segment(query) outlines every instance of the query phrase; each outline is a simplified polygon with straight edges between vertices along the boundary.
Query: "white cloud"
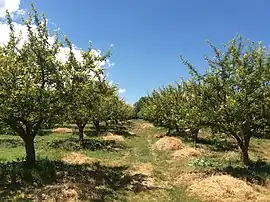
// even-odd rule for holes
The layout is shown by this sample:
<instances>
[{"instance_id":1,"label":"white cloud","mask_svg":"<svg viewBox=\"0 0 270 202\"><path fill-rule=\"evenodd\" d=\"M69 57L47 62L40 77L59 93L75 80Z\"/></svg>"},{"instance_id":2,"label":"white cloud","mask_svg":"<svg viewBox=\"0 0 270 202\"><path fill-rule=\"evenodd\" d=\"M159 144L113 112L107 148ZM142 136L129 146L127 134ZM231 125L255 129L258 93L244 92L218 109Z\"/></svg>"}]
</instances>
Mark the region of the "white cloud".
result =
<instances>
[{"instance_id":1,"label":"white cloud","mask_svg":"<svg viewBox=\"0 0 270 202\"><path fill-rule=\"evenodd\" d=\"M16 37L21 37L21 41L18 45L20 48L28 39L28 31L26 26L15 22L13 23ZM1 45L5 45L8 43L9 39L9 34L10 32L9 25L3 22L0 22L0 47ZM64 63L67 62L69 54L69 48L67 47L61 47L56 57L58 60ZM72 50L76 58L79 62L82 62L83 60L82 54L82 50L74 45L73 46L73 50ZM111 65L109 61L96 61L95 64L97 68L104 68ZM101 55L101 51L99 50L92 49L91 52L93 57L98 57ZM54 40L55 39L52 35L49 39L49 43L53 44ZM35 27L33 24L33 28L35 29Z\"/></svg>"},{"instance_id":2,"label":"white cloud","mask_svg":"<svg viewBox=\"0 0 270 202\"><path fill-rule=\"evenodd\" d=\"M58 60L64 63L67 62L69 54L69 50L70 51L68 47L61 47L59 52L57 56L56 57ZM79 48L74 45L73 46L72 50L75 57L79 62L83 62L82 49ZM95 61L94 63L97 68L105 68L105 67L110 65L111 64L106 61ZM101 53L97 50L93 49L92 48L91 53L93 57L93 58L100 57L101 55ZM53 37L52 40L51 38L52 42L53 42Z\"/></svg>"},{"instance_id":3,"label":"white cloud","mask_svg":"<svg viewBox=\"0 0 270 202\"><path fill-rule=\"evenodd\" d=\"M21 20L21 16L22 17L26 15L26 10L22 9L20 9L16 11L11 13L11 18L14 19L12 20L16 22Z\"/></svg>"},{"instance_id":4,"label":"white cloud","mask_svg":"<svg viewBox=\"0 0 270 202\"><path fill-rule=\"evenodd\" d=\"M26 10L22 9L20 9L15 12L17 16L18 15L25 15L26 14Z\"/></svg>"},{"instance_id":5,"label":"white cloud","mask_svg":"<svg viewBox=\"0 0 270 202\"><path fill-rule=\"evenodd\" d=\"M0 0L0 18L3 17L5 17L6 13L6 11L7 9L10 13L15 12L19 10L20 2L20 0Z\"/></svg>"},{"instance_id":6,"label":"white cloud","mask_svg":"<svg viewBox=\"0 0 270 202\"><path fill-rule=\"evenodd\" d=\"M1 22L1 18L5 17L6 13L6 10L10 10L9 11L14 22L13 23L15 32L15 36L21 38L19 45L18 43L18 48L22 47L22 46L28 39L28 30L26 26L19 23L19 19L26 14L26 10L22 9L19 9L21 0L0 0L0 47L1 45L5 45L8 43L9 39L9 34L10 32L9 25L2 21ZM56 57L59 61L64 63L68 60L69 52L69 48L67 47L61 47L58 54L57 53ZM114 65L108 60L104 61L96 61L94 65L98 68L102 68L106 69L111 67ZM79 62L83 62L82 49L78 48L74 44L72 50L76 58ZM92 49L90 54L94 57L92 58L100 57L101 55L101 51L99 50ZM54 39L52 35L50 38L49 36L49 43L53 45ZM49 24L54 26L54 31L55 29L55 25L51 20ZM94 74L94 72L89 72L90 76ZM105 75L100 75L101 79L105 77ZM35 30L35 25L33 25L33 29Z\"/></svg>"},{"instance_id":7,"label":"white cloud","mask_svg":"<svg viewBox=\"0 0 270 202\"><path fill-rule=\"evenodd\" d=\"M0 23L0 44L6 44L8 42L9 36L9 28L7 24Z\"/></svg>"},{"instance_id":8,"label":"white cloud","mask_svg":"<svg viewBox=\"0 0 270 202\"><path fill-rule=\"evenodd\" d=\"M126 89L122 88L121 87L118 91L119 94L122 94L126 92Z\"/></svg>"},{"instance_id":9,"label":"white cloud","mask_svg":"<svg viewBox=\"0 0 270 202\"><path fill-rule=\"evenodd\" d=\"M0 47L1 45L5 45L8 43L10 30L8 25L2 21L1 22L1 18L4 18L6 14L6 10L10 11L11 16L14 21L14 24L13 22L16 37L21 37L20 43L18 44L19 48L28 40L28 31L26 26L19 23L18 23L21 17L22 16L26 15L26 10L22 9L20 9L20 6L21 0L0 0ZM64 63L68 60L69 50L69 48L65 47L61 47L56 57L58 60ZM108 58L106 61L96 61L95 64L97 68L110 68L114 66L116 64L112 63ZM76 58L79 62L82 62L83 60L82 54L82 50L74 45L73 46L73 50L72 50ZM92 49L91 52L93 57L97 57L101 56L101 51L99 50ZM126 91L126 89L121 89L121 87L118 91L119 94L124 94ZM53 45L54 39L52 35L50 38L49 36L49 43ZM105 74L99 76L102 78L108 77L110 73L106 72L105 73ZM113 86L113 81L109 81L109 85ZM55 26L54 22L50 22L50 24ZM89 74L94 76L94 72L89 72L91 73ZM33 24L33 28L35 29L35 27ZM112 49L113 45L111 45Z\"/></svg>"},{"instance_id":10,"label":"white cloud","mask_svg":"<svg viewBox=\"0 0 270 202\"><path fill-rule=\"evenodd\" d=\"M2 22L0 22L0 45L5 44L7 44L9 40L9 34L10 32L9 25L6 24ZM21 33L21 39L22 39L19 45L20 46L24 43L26 42L27 38L27 27L21 24L14 22L14 27L17 38Z\"/></svg>"}]
</instances>

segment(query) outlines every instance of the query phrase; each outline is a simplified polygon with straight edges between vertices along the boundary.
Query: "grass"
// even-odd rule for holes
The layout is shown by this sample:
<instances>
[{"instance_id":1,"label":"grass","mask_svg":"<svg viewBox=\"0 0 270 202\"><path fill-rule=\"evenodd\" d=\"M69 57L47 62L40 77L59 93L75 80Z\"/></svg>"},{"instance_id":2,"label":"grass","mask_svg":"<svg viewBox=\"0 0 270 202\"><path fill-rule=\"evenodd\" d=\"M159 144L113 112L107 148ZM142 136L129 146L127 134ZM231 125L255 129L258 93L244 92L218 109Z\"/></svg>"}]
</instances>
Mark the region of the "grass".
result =
<instances>
[{"instance_id":1,"label":"grass","mask_svg":"<svg viewBox=\"0 0 270 202\"><path fill-rule=\"evenodd\" d=\"M185 184L175 184L174 181L178 179L180 175L186 172L221 173L226 173L239 178L246 179L259 184L265 184L270 177L270 140L258 139L252 139L250 150L250 155L254 163L252 167L248 169L244 168L239 158L236 146L231 139L221 137L217 138L212 138L208 131L204 131L199 137L200 138L198 146L206 151L201 157L190 157L172 160L171 152L152 152L151 145L158 139L153 136L158 133L164 133L166 129L154 127L149 129L143 129L139 126L145 122L141 120L135 120L121 127L115 127L111 129L111 132L121 135L125 138L125 142L109 141L102 140L102 136L86 136L84 145L80 146L77 135L71 134L48 133L36 137L35 142L36 153L38 161L36 166L32 169L27 168L22 161L25 155L24 144L18 136L0 135L0 198L4 200L19 201L31 201L42 193L47 193L49 189L54 193L58 193L57 189L62 185L68 183L75 183L78 187L81 201L134 201L138 202L149 201L159 201L163 202L172 201L191 202L200 201L199 199L188 196ZM97 159L100 163L85 164L81 165L72 164L68 164L62 161L64 157L69 155L73 152L83 154L91 158ZM131 175L130 172L135 165L149 164L153 166L153 171L150 177L142 174ZM192 145L192 140L189 136L182 134L177 134L186 145ZM149 180L153 179L156 182L152 185ZM137 135L131 135L128 131L132 131ZM87 128L91 131L91 126Z\"/></svg>"}]
</instances>

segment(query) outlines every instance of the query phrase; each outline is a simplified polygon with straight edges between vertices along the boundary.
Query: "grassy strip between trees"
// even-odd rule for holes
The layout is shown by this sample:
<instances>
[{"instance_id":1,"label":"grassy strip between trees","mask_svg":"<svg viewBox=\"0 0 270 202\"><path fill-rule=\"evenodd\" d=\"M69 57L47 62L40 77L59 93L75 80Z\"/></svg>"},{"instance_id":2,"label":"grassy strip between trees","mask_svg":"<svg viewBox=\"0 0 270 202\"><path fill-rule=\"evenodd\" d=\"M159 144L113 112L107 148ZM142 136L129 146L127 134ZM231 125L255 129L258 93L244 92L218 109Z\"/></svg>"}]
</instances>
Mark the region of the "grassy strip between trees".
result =
<instances>
[{"instance_id":1,"label":"grassy strip between trees","mask_svg":"<svg viewBox=\"0 0 270 202\"><path fill-rule=\"evenodd\" d=\"M211 141L211 133L206 130L200 132L197 145L197 151L204 151L198 156L192 156L188 153L184 156L174 156L175 151L153 151L151 146L159 140L156 135L166 133L164 128L145 128L146 122L135 120L121 126L121 131L114 127L108 129L114 136L123 134L124 141L114 141L104 139L104 132L95 137L86 135L82 146L77 136L71 133L49 133L43 136L37 136L35 142L37 153L37 161L35 167L30 167L22 161L24 156L24 145L20 138L16 136L6 135L0 136L1 151L0 156L0 195L1 199L17 201L54 200L64 201L68 200L91 201L179 201L187 202L200 201L196 196L191 196L188 190L189 183L195 182L192 178L185 182L184 177L190 175L199 177L200 181L205 179L209 176L228 175L240 180L244 180L253 184L268 187L270 175L269 170L269 149L270 141L255 138L251 143L250 153L252 161L258 161L249 168L244 168L238 158L236 146L232 139L221 136L215 141ZM184 148L191 148L193 144L191 134L180 134L184 147L178 151L189 151ZM222 148L218 140L222 140L222 145L228 145ZM87 126L88 130L92 128Z\"/></svg>"}]
</instances>

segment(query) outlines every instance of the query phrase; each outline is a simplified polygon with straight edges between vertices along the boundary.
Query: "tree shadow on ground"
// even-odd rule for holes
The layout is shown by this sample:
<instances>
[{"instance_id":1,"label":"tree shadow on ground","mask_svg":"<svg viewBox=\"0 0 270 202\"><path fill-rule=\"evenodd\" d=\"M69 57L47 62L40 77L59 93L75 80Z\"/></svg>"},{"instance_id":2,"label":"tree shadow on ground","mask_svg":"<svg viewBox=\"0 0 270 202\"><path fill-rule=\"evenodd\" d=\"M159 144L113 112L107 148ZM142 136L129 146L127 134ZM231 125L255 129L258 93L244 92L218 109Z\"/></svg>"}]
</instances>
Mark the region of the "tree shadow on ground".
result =
<instances>
[{"instance_id":1,"label":"tree shadow on ground","mask_svg":"<svg viewBox=\"0 0 270 202\"><path fill-rule=\"evenodd\" d=\"M85 149L93 151L99 150L112 151L116 151L121 149L125 149L127 147L123 143L111 140L107 140L89 139L84 139L82 146L81 144L80 144L78 139L72 138L67 138L69 139L65 139L55 140L49 143L49 147L55 148L59 148L64 149L70 151Z\"/></svg>"},{"instance_id":2,"label":"tree shadow on ground","mask_svg":"<svg viewBox=\"0 0 270 202\"><path fill-rule=\"evenodd\" d=\"M134 120L129 120L124 123L127 127L132 127L136 126L136 122L135 124Z\"/></svg>"},{"instance_id":3,"label":"tree shadow on ground","mask_svg":"<svg viewBox=\"0 0 270 202\"><path fill-rule=\"evenodd\" d=\"M18 139L0 139L0 147L3 148L13 148L20 147L24 147L24 144L22 140Z\"/></svg>"},{"instance_id":4,"label":"tree shadow on ground","mask_svg":"<svg viewBox=\"0 0 270 202\"><path fill-rule=\"evenodd\" d=\"M224 138L212 137L200 137L200 133L198 136L198 140L197 144L200 145L200 144L205 145L207 145L210 150L220 152L229 151L236 151L238 148L237 144L233 143L235 142L228 141L228 140ZM183 131L181 132L175 132L170 134L169 136L174 136L179 137L182 141L190 143L193 143L193 136L189 133Z\"/></svg>"},{"instance_id":5,"label":"tree shadow on ground","mask_svg":"<svg viewBox=\"0 0 270 202\"><path fill-rule=\"evenodd\" d=\"M254 183L265 186L270 185L270 163L260 160L258 161L250 163L252 164L248 167L244 167L240 166L234 167L230 166L223 168L217 168L217 171L232 175L232 176L243 179L252 183Z\"/></svg>"},{"instance_id":6,"label":"tree shadow on ground","mask_svg":"<svg viewBox=\"0 0 270 202\"><path fill-rule=\"evenodd\" d=\"M172 132L168 134L165 135L169 136L173 136L178 137L182 140L188 142L192 142L192 138L190 134L184 131L180 131L180 132L175 131L173 132Z\"/></svg>"},{"instance_id":7,"label":"tree shadow on ground","mask_svg":"<svg viewBox=\"0 0 270 202\"><path fill-rule=\"evenodd\" d=\"M127 131L128 129L125 125L115 124L107 126L100 126L100 132L113 131ZM94 131L97 129L93 126L92 126L87 129L90 131Z\"/></svg>"},{"instance_id":8,"label":"tree shadow on ground","mask_svg":"<svg viewBox=\"0 0 270 202\"><path fill-rule=\"evenodd\" d=\"M109 197L112 199L117 201L119 195L115 194L116 191L126 190L135 192L144 191L152 188L142 184L146 176L130 176L127 171L128 167L126 166L109 167L98 164L87 164L79 165L67 164L61 161L52 161L45 159L36 162L36 165L32 168L27 167L24 162L12 162L0 163L0 198L8 200L19 194L24 194L24 199L42 201L52 199L53 196L56 202L67 194L70 195L67 190L63 190L64 186L68 186L75 190L80 200L87 201L104 201L105 197ZM138 185L142 188L138 190Z\"/></svg>"},{"instance_id":9,"label":"tree shadow on ground","mask_svg":"<svg viewBox=\"0 0 270 202\"><path fill-rule=\"evenodd\" d=\"M211 138L203 138L205 139L199 138L198 141L199 145L200 144L208 145L209 148L214 151L224 152L225 151L236 151L238 148L236 144L225 139Z\"/></svg>"},{"instance_id":10,"label":"tree shadow on ground","mask_svg":"<svg viewBox=\"0 0 270 202\"><path fill-rule=\"evenodd\" d=\"M85 134L89 137L97 137L102 136L106 133L108 132L112 133L116 135L120 135L125 137L127 138L136 136L137 135L133 133L128 131L128 129L124 126L117 126L113 127L109 127L109 128L102 127L98 133L94 128L85 130ZM74 133L78 134L77 131Z\"/></svg>"},{"instance_id":11,"label":"tree shadow on ground","mask_svg":"<svg viewBox=\"0 0 270 202\"><path fill-rule=\"evenodd\" d=\"M127 131L128 129L125 125L121 124L114 124L116 125L111 125L109 128L109 130L122 131Z\"/></svg>"},{"instance_id":12,"label":"tree shadow on ground","mask_svg":"<svg viewBox=\"0 0 270 202\"><path fill-rule=\"evenodd\" d=\"M128 131L124 130L110 130L107 132L110 132L116 135L120 135L127 138L135 137L137 135L134 133L132 133Z\"/></svg>"},{"instance_id":13,"label":"tree shadow on ground","mask_svg":"<svg viewBox=\"0 0 270 202\"><path fill-rule=\"evenodd\" d=\"M136 136L136 135L126 130L117 130L107 129L109 130L100 131L99 133L95 131L91 130L86 130L85 133L88 137L96 137L105 136L103 135L109 132L112 133L116 135L120 135L125 137L127 138ZM78 135L78 133L73 133L76 135Z\"/></svg>"}]
</instances>

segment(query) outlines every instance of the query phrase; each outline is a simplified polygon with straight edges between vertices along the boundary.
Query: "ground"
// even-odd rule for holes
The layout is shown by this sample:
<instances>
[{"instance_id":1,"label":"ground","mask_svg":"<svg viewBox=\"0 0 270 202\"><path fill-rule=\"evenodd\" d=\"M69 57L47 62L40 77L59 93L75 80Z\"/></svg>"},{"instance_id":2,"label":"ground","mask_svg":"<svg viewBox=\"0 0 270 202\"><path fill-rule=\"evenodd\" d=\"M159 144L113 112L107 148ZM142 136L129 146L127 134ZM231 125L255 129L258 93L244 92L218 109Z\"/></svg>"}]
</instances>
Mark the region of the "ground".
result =
<instances>
[{"instance_id":1,"label":"ground","mask_svg":"<svg viewBox=\"0 0 270 202\"><path fill-rule=\"evenodd\" d=\"M191 137L187 134L173 134L177 139L177 146L170 137L167 146L159 152L154 145L165 135L165 130L140 120L132 120L123 125L112 128L110 132L102 136L88 131L83 146L79 146L78 137L69 130L57 130L52 133L48 131L36 137L35 142L38 164L32 169L26 167L23 162L25 152L23 144L19 137L7 135L0 136L0 198L4 200L19 201L134 201L138 202L145 201L159 201L163 202L172 201L186 202L201 201L270 201L270 140L255 138L251 141L250 156L254 163L248 170L241 163L238 150L233 140L221 135L213 136L207 129L200 131L198 148L194 149ZM167 140L163 139L162 144Z\"/></svg>"}]
</instances>

